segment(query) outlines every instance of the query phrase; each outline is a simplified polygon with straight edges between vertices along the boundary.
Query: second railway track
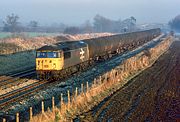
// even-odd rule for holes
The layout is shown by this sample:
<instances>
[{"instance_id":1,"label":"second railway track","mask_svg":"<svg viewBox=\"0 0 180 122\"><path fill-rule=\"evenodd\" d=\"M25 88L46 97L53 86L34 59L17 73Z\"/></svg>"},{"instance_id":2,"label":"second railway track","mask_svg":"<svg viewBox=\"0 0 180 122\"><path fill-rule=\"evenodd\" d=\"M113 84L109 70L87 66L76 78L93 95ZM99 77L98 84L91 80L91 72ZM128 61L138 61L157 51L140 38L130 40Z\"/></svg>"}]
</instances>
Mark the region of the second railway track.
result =
<instances>
[{"instance_id":1,"label":"second railway track","mask_svg":"<svg viewBox=\"0 0 180 122\"><path fill-rule=\"evenodd\" d=\"M0 109L1 109L6 105L12 102L14 102L20 99L21 98L27 96L25 95L30 95L31 93L35 93L34 92L39 90L43 88L44 87L44 83L45 84L49 81L38 81L40 82L36 82L27 86L21 88L13 91L11 92L5 93L7 94L0 95Z\"/></svg>"},{"instance_id":2,"label":"second railway track","mask_svg":"<svg viewBox=\"0 0 180 122\"><path fill-rule=\"evenodd\" d=\"M7 76L9 75L0 78L0 87L5 87L3 86L8 85L12 84L12 86L14 82L15 83L21 78L26 77L35 76L35 72L36 73L34 68L32 69L30 69L26 71L19 72L15 74L11 75Z\"/></svg>"}]
</instances>

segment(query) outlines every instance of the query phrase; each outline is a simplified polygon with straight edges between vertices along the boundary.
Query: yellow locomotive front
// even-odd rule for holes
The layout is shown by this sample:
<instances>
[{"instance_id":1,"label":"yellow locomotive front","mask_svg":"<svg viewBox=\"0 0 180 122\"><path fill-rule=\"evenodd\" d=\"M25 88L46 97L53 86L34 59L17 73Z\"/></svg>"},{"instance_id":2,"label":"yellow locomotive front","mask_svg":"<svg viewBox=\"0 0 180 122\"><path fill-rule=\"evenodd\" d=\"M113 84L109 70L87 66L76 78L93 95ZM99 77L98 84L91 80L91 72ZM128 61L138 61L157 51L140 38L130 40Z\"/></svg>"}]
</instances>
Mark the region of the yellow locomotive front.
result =
<instances>
[{"instance_id":1,"label":"yellow locomotive front","mask_svg":"<svg viewBox=\"0 0 180 122\"><path fill-rule=\"evenodd\" d=\"M64 77L66 77L78 71L83 67L82 63L88 61L89 57L87 44L81 41L69 41L67 42L61 42L54 45L44 46L40 48L36 51L36 69L37 77L40 79L60 79Z\"/></svg>"},{"instance_id":2,"label":"yellow locomotive front","mask_svg":"<svg viewBox=\"0 0 180 122\"><path fill-rule=\"evenodd\" d=\"M54 71L62 70L64 64L63 53L59 50L55 51L49 50L37 50L36 55L36 66L37 76L41 79L47 79L52 75L50 74Z\"/></svg>"}]
</instances>

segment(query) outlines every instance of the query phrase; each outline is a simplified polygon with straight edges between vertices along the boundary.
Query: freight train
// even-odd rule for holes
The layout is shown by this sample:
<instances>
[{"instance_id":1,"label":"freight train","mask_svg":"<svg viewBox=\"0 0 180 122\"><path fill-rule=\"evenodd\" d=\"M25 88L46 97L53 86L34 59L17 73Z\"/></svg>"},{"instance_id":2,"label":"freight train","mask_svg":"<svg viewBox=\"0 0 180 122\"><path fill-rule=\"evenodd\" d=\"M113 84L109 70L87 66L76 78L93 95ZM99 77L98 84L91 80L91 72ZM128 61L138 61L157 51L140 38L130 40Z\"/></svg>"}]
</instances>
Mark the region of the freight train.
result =
<instances>
[{"instance_id":1,"label":"freight train","mask_svg":"<svg viewBox=\"0 0 180 122\"><path fill-rule=\"evenodd\" d=\"M77 41L70 41L60 42L53 45L47 45L40 48L36 50L36 65L37 77L41 79L52 79L50 78L57 79L62 78L72 74L73 73L83 70L90 66L95 62L101 60L106 60L110 58L114 55L120 54L120 53L134 49L140 46L158 36L161 34L161 30L159 28L155 29L154 29L136 32L121 34L114 35L110 36L88 39Z\"/></svg>"}]
</instances>

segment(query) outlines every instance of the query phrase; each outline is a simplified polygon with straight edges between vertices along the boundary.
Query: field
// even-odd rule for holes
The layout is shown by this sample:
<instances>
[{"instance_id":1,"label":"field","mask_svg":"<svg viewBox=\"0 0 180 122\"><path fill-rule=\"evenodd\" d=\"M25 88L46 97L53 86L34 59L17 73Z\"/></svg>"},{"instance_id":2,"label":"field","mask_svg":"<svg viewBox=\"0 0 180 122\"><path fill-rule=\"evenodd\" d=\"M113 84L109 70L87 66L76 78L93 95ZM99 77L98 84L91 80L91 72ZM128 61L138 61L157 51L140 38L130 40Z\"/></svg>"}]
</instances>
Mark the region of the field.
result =
<instances>
[{"instance_id":1,"label":"field","mask_svg":"<svg viewBox=\"0 0 180 122\"><path fill-rule=\"evenodd\" d=\"M127 84L117 92L111 96L111 97L92 109L92 110L82 115L81 114L82 118L80 117L82 121L176 121L180 120L180 99L179 92L180 70L180 41L175 41L172 45L170 49L161 57L159 58L153 66L149 68L133 79Z\"/></svg>"},{"instance_id":2,"label":"field","mask_svg":"<svg viewBox=\"0 0 180 122\"><path fill-rule=\"evenodd\" d=\"M31 37L44 36L55 36L59 34L55 33L41 33L29 32L25 32L20 34L23 35L27 37ZM14 35L12 33L6 32L0 32L0 39L5 38L11 37Z\"/></svg>"}]
</instances>

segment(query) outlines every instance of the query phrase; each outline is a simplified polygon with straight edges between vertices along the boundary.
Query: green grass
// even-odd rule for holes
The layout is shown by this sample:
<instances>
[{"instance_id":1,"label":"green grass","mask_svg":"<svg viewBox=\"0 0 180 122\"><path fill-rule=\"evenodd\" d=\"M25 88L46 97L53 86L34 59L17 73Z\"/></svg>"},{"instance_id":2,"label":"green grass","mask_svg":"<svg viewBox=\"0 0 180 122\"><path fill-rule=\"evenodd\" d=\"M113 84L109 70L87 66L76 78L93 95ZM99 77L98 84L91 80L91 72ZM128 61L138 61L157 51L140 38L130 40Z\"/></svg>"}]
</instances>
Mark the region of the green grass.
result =
<instances>
[{"instance_id":1,"label":"green grass","mask_svg":"<svg viewBox=\"0 0 180 122\"><path fill-rule=\"evenodd\" d=\"M11 33L5 32L0 32L0 39L5 38L11 36Z\"/></svg>"}]
</instances>

